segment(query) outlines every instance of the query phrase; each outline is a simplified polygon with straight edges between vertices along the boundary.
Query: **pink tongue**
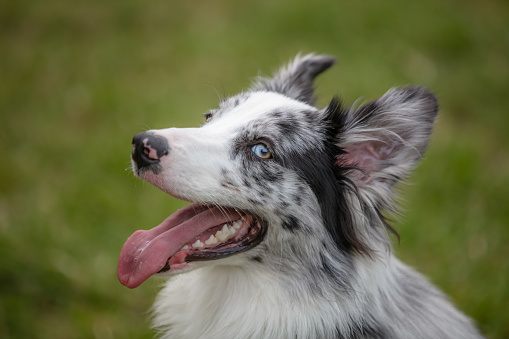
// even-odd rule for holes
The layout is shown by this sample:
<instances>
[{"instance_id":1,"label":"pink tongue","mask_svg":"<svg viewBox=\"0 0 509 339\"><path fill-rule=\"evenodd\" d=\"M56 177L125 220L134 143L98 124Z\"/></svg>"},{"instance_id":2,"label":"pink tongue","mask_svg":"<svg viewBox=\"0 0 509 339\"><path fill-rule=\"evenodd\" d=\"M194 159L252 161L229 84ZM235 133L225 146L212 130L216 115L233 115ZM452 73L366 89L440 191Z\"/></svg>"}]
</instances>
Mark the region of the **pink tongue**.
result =
<instances>
[{"instance_id":1,"label":"pink tongue","mask_svg":"<svg viewBox=\"0 0 509 339\"><path fill-rule=\"evenodd\" d=\"M178 210L159 225L149 230L140 230L133 233L124 244L120 253L117 269L118 280L124 285L130 288L137 287L154 274L160 271L166 264L168 258L175 254L186 244L210 228L220 224L239 219L241 214L233 209L220 208L201 205L191 205Z\"/></svg>"}]
</instances>

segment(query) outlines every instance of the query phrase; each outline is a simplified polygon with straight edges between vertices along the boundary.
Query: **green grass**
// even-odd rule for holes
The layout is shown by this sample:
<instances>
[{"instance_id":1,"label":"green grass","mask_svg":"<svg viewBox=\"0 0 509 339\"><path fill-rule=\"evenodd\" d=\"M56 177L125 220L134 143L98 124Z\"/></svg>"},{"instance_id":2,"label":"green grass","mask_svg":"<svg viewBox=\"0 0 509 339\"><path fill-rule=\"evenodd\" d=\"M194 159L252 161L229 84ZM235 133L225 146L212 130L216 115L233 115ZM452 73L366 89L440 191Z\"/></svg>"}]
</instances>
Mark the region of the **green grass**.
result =
<instances>
[{"instance_id":1,"label":"green grass","mask_svg":"<svg viewBox=\"0 0 509 339\"><path fill-rule=\"evenodd\" d=\"M150 338L153 334L148 327L147 311L159 286L157 281L149 281L136 290L128 290L116 280L116 260L123 242L135 229L153 227L183 203L134 178L128 170L131 136L147 128L195 126L202 122L201 113L217 104L216 91L232 95L248 85L248 80L260 73L269 73L300 51L326 53L338 57L338 65L318 80L321 106L338 92L350 103L359 97L374 98L393 86L414 83L428 86L437 93L441 103L441 115L428 154L409 184L403 187L405 215L394 224L402 238L395 251L405 262L412 264L447 292L458 306L474 318L488 338L509 338L509 154L509 5L502 1L374 1L353 2L288 0L280 1L116 1L21 0L0 2L0 258L0 338Z\"/></svg>"}]
</instances>

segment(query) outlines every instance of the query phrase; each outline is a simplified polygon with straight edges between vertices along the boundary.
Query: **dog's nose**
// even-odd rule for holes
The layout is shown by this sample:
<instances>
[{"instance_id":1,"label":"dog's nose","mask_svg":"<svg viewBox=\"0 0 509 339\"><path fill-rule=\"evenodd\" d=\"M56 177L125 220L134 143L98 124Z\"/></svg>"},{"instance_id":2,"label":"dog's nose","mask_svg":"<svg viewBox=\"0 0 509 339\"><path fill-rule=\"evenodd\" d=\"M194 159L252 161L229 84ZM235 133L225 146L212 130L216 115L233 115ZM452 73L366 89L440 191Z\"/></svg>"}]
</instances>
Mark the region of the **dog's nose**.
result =
<instances>
[{"instance_id":1,"label":"dog's nose","mask_svg":"<svg viewBox=\"0 0 509 339\"><path fill-rule=\"evenodd\" d=\"M133 137L132 144L133 148L132 153L132 158L139 168L159 163L161 158L169 153L170 149L167 139L161 136L157 135L147 132L142 132L137 134Z\"/></svg>"}]
</instances>

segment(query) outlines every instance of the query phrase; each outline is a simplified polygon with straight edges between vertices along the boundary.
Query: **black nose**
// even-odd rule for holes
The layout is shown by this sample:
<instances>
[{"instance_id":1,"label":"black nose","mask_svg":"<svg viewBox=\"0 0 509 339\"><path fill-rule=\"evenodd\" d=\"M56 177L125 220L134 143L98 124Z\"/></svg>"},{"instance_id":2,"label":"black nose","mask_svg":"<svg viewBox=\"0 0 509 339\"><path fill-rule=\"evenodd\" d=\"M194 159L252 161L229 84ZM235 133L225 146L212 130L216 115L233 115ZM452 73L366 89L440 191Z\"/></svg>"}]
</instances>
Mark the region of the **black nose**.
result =
<instances>
[{"instance_id":1,"label":"black nose","mask_svg":"<svg viewBox=\"0 0 509 339\"><path fill-rule=\"evenodd\" d=\"M167 139L161 136L157 135L147 132L142 132L137 134L133 137L132 144L133 148L132 153L132 158L139 168L159 163L161 158L165 155L169 154L169 145Z\"/></svg>"}]
</instances>

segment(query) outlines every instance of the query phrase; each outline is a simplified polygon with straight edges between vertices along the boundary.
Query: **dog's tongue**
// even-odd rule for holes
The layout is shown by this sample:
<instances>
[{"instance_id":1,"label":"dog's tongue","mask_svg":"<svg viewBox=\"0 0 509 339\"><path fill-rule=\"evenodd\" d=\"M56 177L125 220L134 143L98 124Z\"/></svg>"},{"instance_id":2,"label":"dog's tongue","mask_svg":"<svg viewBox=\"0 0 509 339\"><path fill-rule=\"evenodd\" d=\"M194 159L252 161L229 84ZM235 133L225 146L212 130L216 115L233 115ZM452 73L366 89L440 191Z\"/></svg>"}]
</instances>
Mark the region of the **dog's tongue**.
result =
<instances>
[{"instance_id":1,"label":"dog's tongue","mask_svg":"<svg viewBox=\"0 0 509 339\"><path fill-rule=\"evenodd\" d=\"M191 205L178 210L159 225L149 230L139 230L132 234L124 244L121 250L118 262L117 273L119 281L124 285L130 288L137 287L154 274L158 272L166 265L168 258L175 254L186 244L210 228L240 218L240 214L233 209L221 208L199 205Z\"/></svg>"}]
</instances>

